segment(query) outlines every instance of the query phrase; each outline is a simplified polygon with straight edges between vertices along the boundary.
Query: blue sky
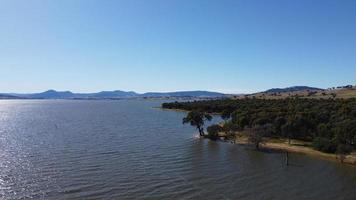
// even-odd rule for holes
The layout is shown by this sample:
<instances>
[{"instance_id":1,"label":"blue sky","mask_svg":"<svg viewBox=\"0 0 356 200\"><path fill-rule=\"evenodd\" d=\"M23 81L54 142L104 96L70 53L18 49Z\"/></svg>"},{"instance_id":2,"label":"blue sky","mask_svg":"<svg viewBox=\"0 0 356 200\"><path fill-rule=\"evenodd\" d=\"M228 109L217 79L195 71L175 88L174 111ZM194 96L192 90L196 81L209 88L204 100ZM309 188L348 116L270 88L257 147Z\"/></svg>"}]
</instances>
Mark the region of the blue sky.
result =
<instances>
[{"instance_id":1,"label":"blue sky","mask_svg":"<svg viewBox=\"0 0 356 200\"><path fill-rule=\"evenodd\" d=\"M153 91L203 90L239 93L259 91L274 87L284 87L296 85L306 85L318 87L326 87L350 84L356 84L356 1L350 0L258 0L229 1L215 0L112 0L97 1L89 0L21 0L0 0L0 92L36 92L49 89L70 90L77 92L90 92L104 90L132 90L140 92Z\"/></svg>"}]
</instances>

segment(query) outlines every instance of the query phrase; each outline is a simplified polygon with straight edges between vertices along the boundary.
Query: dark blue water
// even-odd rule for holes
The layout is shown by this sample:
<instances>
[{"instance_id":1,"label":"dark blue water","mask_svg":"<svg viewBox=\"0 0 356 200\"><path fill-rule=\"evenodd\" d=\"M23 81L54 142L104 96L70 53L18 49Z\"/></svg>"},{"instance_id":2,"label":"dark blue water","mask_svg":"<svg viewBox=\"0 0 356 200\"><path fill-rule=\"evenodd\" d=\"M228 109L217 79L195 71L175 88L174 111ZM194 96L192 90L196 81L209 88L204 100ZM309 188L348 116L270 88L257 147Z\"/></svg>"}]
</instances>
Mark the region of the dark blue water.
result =
<instances>
[{"instance_id":1,"label":"dark blue water","mask_svg":"<svg viewBox=\"0 0 356 200\"><path fill-rule=\"evenodd\" d=\"M322 160L302 155L292 154L290 167L284 166L284 155L277 153L264 153L228 143L214 142L197 138L195 129L181 124L184 113L152 108L160 105L161 101L130 100L124 101L46 101L2 100L0 104L0 199L206 199L356 199L356 167L344 165L334 162Z\"/></svg>"}]
</instances>

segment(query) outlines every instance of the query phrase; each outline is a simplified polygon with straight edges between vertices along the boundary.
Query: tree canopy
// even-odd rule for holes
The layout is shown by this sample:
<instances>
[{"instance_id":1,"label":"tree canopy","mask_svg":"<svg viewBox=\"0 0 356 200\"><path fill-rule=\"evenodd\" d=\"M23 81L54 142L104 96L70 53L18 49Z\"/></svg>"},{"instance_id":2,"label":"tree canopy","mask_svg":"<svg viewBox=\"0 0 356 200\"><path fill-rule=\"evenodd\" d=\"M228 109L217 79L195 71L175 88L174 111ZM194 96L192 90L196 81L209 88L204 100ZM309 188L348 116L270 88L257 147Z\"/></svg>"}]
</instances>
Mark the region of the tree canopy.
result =
<instances>
[{"instance_id":1,"label":"tree canopy","mask_svg":"<svg viewBox=\"0 0 356 200\"><path fill-rule=\"evenodd\" d=\"M209 114L205 112L197 110L193 110L189 112L186 117L183 118L183 124L189 123L191 126L195 126L198 130L201 137L202 136L204 135L204 128L203 128L205 121L210 121L212 118L213 117Z\"/></svg>"},{"instance_id":2,"label":"tree canopy","mask_svg":"<svg viewBox=\"0 0 356 200\"><path fill-rule=\"evenodd\" d=\"M308 141L312 141L315 148L325 152L336 152L338 149L343 152L347 150L356 148L356 99L317 99L297 98L275 99L253 99L248 98L244 99L228 99L182 102L164 103L161 107L171 109L181 109L190 111L194 111L183 121L188 122L195 126L199 124L201 127L205 113L220 113L223 119L233 127L238 130L250 129L257 126L262 126L267 124L271 125L270 137L278 137L292 139L298 139Z\"/></svg>"}]
</instances>

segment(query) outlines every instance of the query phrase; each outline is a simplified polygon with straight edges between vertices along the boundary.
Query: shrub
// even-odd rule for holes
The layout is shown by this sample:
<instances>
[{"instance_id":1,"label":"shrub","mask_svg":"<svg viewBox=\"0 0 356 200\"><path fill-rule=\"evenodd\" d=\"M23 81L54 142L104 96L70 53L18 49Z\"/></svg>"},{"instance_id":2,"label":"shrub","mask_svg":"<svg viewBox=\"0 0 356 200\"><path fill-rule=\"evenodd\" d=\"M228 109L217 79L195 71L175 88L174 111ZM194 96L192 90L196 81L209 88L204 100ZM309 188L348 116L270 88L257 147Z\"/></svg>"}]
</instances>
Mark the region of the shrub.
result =
<instances>
[{"instance_id":1,"label":"shrub","mask_svg":"<svg viewBox=\"0 0 356 200\"><path fill-rule=\"evenodd\" d=\"M222 128L226 135L226 138L224 139L235 141L236 137L236 133L234 132L238 131L238 127L237 124L235 124L230 121L229 121L225 123L224 123Z\"/></svg>"},{"instance_id":2,"label":"shrub","mask_svg":"<svg viewBox=\"0 0 356 200\"><path fill-rule=\"evenodd\" d=\"M218 133L223 131L223 128L219 125L212 125L208 127L207 130L208 133L207 137L213 140L215 140L219 138L219 137Z\"/></svg>"},{"instance_id":3,"label":"shrub","mask_svg":"<svg viewBox=\"0 0 356 200\"><path fill-rule=\"evenodd\" d=\"M335 153L337 149L337 145L332 141L326 138L318 137L317 137L313 140L313 144L314 149L324 152L329 153Z\"/></svg>"},{"instance_id":4,"label":"shrub","mask_svg":"<svg viewBox=\"0 0 356 200\"><path fill-rule=\"evenodd\" d=\"M353 147L351 145L343 144L339 144L337 147L337 153L340 154L348 154L352 152L353 151Z\"/></svg>"}]
</instances>

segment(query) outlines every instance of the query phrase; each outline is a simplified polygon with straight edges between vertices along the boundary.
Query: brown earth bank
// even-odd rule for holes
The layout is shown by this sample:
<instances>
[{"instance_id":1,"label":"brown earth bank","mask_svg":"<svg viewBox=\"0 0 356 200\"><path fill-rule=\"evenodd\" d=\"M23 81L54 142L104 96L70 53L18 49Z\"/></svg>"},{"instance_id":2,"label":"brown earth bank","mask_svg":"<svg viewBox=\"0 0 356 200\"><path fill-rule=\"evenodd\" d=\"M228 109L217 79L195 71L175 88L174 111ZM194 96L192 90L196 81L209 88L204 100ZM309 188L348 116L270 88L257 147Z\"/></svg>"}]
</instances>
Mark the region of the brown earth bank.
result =
<instances>
[{"instance_id":1,"label":"brown earth bank","mask_svg":"<svg viewBox=\"0 0 356 200\"><path fill-rule=\"evenodd\" d=\"M320 158L339 162L344 164L348 164L356 166L356 153L355 151L348 155L341 155L329 153L326 153L315 150L311 147L311 142L307 142L299 140L291 140L291 144L289 144L287 139L283 139L265 138L264 142L260 145L261 150L262 149L267 149L283 151L287 151L293 153L298 153L307 155ZM237 134L237 136L234 142L236 144L245 145L249 144L248 139L245 135L241 134ZM224 135L222 132L221 136L224 137Z\"/></svg>"}]
</instances>

